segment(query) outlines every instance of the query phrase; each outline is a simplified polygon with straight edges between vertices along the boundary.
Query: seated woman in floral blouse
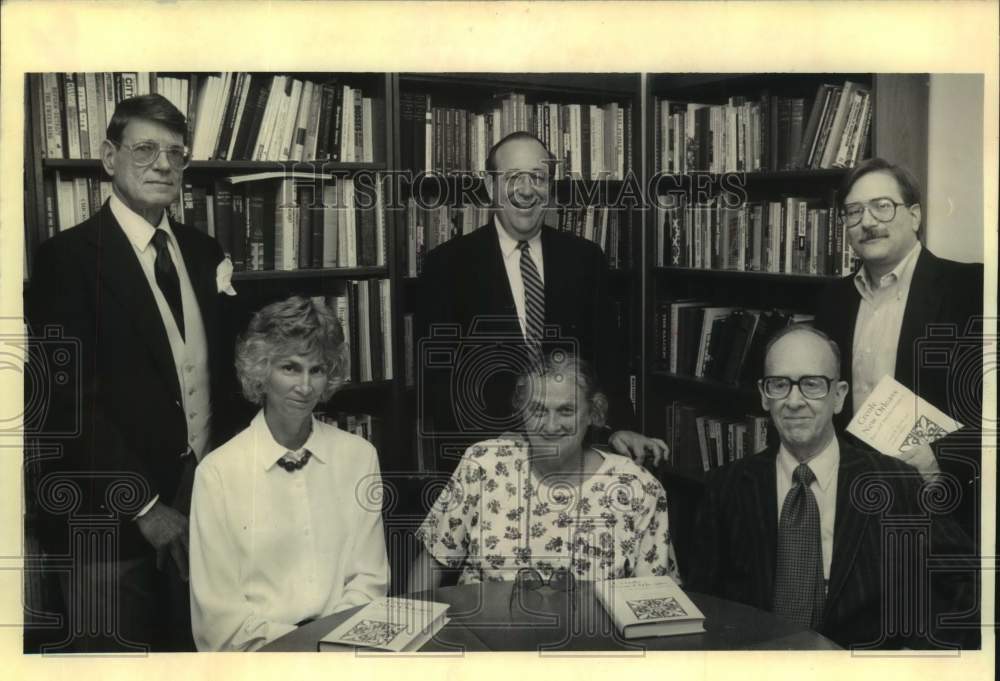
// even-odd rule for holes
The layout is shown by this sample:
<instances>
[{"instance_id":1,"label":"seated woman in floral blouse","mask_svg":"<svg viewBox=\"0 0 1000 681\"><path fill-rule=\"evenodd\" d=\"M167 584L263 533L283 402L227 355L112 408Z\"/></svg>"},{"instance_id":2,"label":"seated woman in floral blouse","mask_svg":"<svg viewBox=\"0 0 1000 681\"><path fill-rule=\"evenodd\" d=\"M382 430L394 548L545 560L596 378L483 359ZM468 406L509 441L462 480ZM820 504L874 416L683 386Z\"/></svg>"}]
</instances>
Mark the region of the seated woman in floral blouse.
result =
<instances>
[{"instance_id":1,"label":"seated woman in floral blouse","mask_svg":"<svg viewBox=\"0 0 1000 681\"><path fill-rule=\"evenodd\" d=\"M523 568L535 569L542 579L593 580L631 576L666 575L679 579L669 532L666 495L658 480L627 457L598 451L587 444L589 426L602 426L608 405L587 362L557 351L518 379L513 404L522 418L525 438L507 437L481 442L469 448L415 536L423 546L409 574L409 591L429 590L441 584L441 567L462 568L459 584L516 579Z\"/></svg>"}]
</instances>

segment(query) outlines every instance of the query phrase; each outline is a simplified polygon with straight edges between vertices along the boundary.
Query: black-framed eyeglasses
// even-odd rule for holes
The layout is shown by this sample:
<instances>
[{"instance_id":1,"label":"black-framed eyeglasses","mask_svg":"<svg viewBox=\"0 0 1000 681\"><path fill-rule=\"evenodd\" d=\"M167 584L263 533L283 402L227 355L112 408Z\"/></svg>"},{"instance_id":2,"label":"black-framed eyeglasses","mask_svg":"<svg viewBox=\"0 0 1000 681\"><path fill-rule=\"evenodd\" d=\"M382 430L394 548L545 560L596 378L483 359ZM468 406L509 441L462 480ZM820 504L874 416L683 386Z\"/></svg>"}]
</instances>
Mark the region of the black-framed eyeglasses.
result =
<instances>
[{"instance_id":1,"label":"black-framed eyeglasses","mask_svg":"<svg viewBox=\"0 0 1000 681\"><path fill-rule=\"evenodd\" d=\"M793 386L798 386L799 390L803 397L810 399L820 399L826 397L829 393L830 387L834 380L822 375L807 375L795 380L785 376L764 376L758 383L764 396L770 399L784 399L789 395Z\"/></svg>"},{"instance_id":2,"label":"black-framed eyeglasses","mask_svg":"<svg viewBox=\"0 0 1000 681\"><path fill-rule=\"evenodd\" d=\"M909 206L904 202L898 202L886 197L879 197L864 203L854 203L846 204L840 212L840 219L847 227L852 228L860 224L863 219L866 209L875 220L882 223L890 222L894 219L899 206Z\"/></svg>"},{"instance_id":3,"label":"black-framed eyeglasses","mask_svg":"<svg viewBox=\"0 0 1000 681\"><path fill-rule=\"evenodd\" d=\"M120 142L111 142L117 146L128 149L131 155L133 163L139 167L145 167L155 163L161 153L165 154L169 164L176 170L183 170L191 163L191 152L188 147L174 145L163 147L156 141L148 140L143 140L130 145Z\"/></svg>"},{"instance_id":4,"label":"black-framed eyeglasses","mask_svg":"<svg viewBox=\"0 0 1000 681\"><path fill-rule=\"evenodd\" d=\"M536 569L528 567L518 569L511 591L508 610L511 610L515 594L525 591L535 591L547 585L556 591L571 592L576 589L576 580L572 572L564 567L552 571L547 579Z\"/></svg>"}]
</instances>

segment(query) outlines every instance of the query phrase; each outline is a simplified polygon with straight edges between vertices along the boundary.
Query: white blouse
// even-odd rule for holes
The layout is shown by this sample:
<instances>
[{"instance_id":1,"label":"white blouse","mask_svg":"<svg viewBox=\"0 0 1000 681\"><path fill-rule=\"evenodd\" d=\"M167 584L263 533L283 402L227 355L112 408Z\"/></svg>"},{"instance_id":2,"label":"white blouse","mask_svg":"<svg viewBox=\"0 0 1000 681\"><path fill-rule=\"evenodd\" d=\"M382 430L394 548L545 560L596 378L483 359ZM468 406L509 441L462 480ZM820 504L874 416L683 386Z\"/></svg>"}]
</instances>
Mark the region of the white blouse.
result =
<instances>
[{"instance_id":1,"label":"white blouse","mask_svg":"<svg viewBox=\"0 0 1000 681\"><path fill-rule=\"evenodd\" d=\"M313 418L312 433L304 446L314 455L302 469L289 472L275 464L288 451L273 439L261 410L246 429L204 459L196 470L190 522L190 567L193 634L198 650L253 650L295 629L300 620L325 616L386 595L389 573L381 516L379 465L375 448L365 440Z\"/></svg>"}]
</instances>

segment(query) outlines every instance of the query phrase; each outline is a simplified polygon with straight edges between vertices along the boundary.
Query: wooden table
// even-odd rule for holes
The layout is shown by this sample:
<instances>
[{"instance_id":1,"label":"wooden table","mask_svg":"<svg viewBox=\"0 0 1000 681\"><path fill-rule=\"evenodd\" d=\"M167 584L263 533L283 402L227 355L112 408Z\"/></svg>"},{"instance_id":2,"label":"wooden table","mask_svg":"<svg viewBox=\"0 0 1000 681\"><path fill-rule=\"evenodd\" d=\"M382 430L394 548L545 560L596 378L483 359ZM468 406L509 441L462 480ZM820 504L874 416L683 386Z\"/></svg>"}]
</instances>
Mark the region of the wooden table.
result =
<instances>
[{"instance_id":1,"label":"wooden table","mask_svg":"<svg viewBox=\"0 0 1000 681\"><path fill-rule=\"evenodd\" d=\"M526 651L558 653L564 651L729 650L832 650L840 647L821 635L759 609L707 595L689 592L690 597L706 616L704 633L628 640L622 638L594 594L591 583L581 581L574 593L557 592L548 587L531 592L512 593L513 582L502 582L448 587L416 594L411 597L448 603L450 621L420 652L473 651ZM319 639L356 612L355 608L311 622L268 644L261 651L282 652L317 652Z\"/></svg>"}]
</instances>

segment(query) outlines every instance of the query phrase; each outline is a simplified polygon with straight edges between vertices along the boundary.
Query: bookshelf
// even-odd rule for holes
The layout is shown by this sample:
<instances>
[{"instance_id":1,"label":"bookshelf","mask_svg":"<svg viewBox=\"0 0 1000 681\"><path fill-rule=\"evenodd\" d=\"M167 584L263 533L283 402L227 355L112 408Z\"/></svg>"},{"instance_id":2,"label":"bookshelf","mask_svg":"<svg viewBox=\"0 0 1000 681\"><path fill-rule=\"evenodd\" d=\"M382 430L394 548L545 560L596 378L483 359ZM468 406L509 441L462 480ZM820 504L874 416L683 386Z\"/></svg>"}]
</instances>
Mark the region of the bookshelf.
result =
<instances>
[{"instance_id":1,"label":"bookshelf","mask_svg":"<svg viewBox=\"0 0 1000 681\"><path fill-rule=\"evenodd\" d=\"M647 434L673 437L675 444L694 441L678 439L670 408L677 402L695 404L697 413L725 420L763 413L754 383L759 373L762 348L743 347L728 323L708 325L696 313L682 310L679 301L744 310L784 310L805 315L815 312L815 302L823 286L850 271L852 257L835 225L836 191L852 160L879 155L906 164L926 187L927 76L919 74L733 74L649 74L646 79L646 160L650 184L663 207L647 211L642 300L644 318L643 353L643 425ZM696 481L705 476L690 452L679 451L669 470ZM709 346L722 329L722 339L715 347L726 359L715 358ZM692 361L686 367L669 353L679 351ZM838 106L843 108L840 137L836 135ZM695 356L691 344L700 345L703 333L708 340ZM668 334L689 334L679 343Z\"/></svg>"},{"instance_id":2,"label":"bookshelf","mask_svg":"<svg viewBox=\"0 0 1000 681\"><path fill-rule=\"evenodd\" d=\"M353 377L324 407L324 415L369 414L379 420L376 434L384 468L396 467L400 376L396 356L401 340L391 282L397 277L392 226L374 210L343 210L355 204L328 204L320 187L352 187L361 177L383 178L389 167L392 101L391 79L387 74L304 72L268 73L172 73L31 74L26 77L26 275L25 288L30 287L30 259L38 245L51 235L81 221L105 199L110 186L96 153L82 151L83 137L71 147L68 141L83 119L67 107L69 88L82 83L84 100L94 93L101 106L93 118L105 128L115 103L129 94L157 91L171 99L189 118L188 143L194 158L184 173L184 187L175 216L214 235L237 265L233 278L240 295L233 299L225 333L234 340L256 309L291 295L330 296L353 301L362 289L375 300L367 310L342 308L349 317L348 326L357 326L361 314L369 314L365 344L355 332L352 351ZM332 233L339 235L339 260L328 253L307 260L300 249L311 235L315 246ZM78 184L87 194L69 203L57 196L63 178ZM279 178L232 183L231 178L259 173L275 175ZM374 345L388 350L392 362L382 362L365 348ZM311 187L312 204L300 203L299 185ZM241 208L220 203L222 193L240 197ZM88 137L86 146L96 148L104 131ZM296 187L280 178L294 170ZM262 212L250 216L251 206L260 199ZM222 233L226 215L230 218L230 235ZM282 262L280 240L284 234L287 252ZM270 136L265 133L269 114L273 120ZM372 325L377 319L387 322L377 329ZM247 248L239 256L237 242Z\"/></svg>"}]
</instances>

